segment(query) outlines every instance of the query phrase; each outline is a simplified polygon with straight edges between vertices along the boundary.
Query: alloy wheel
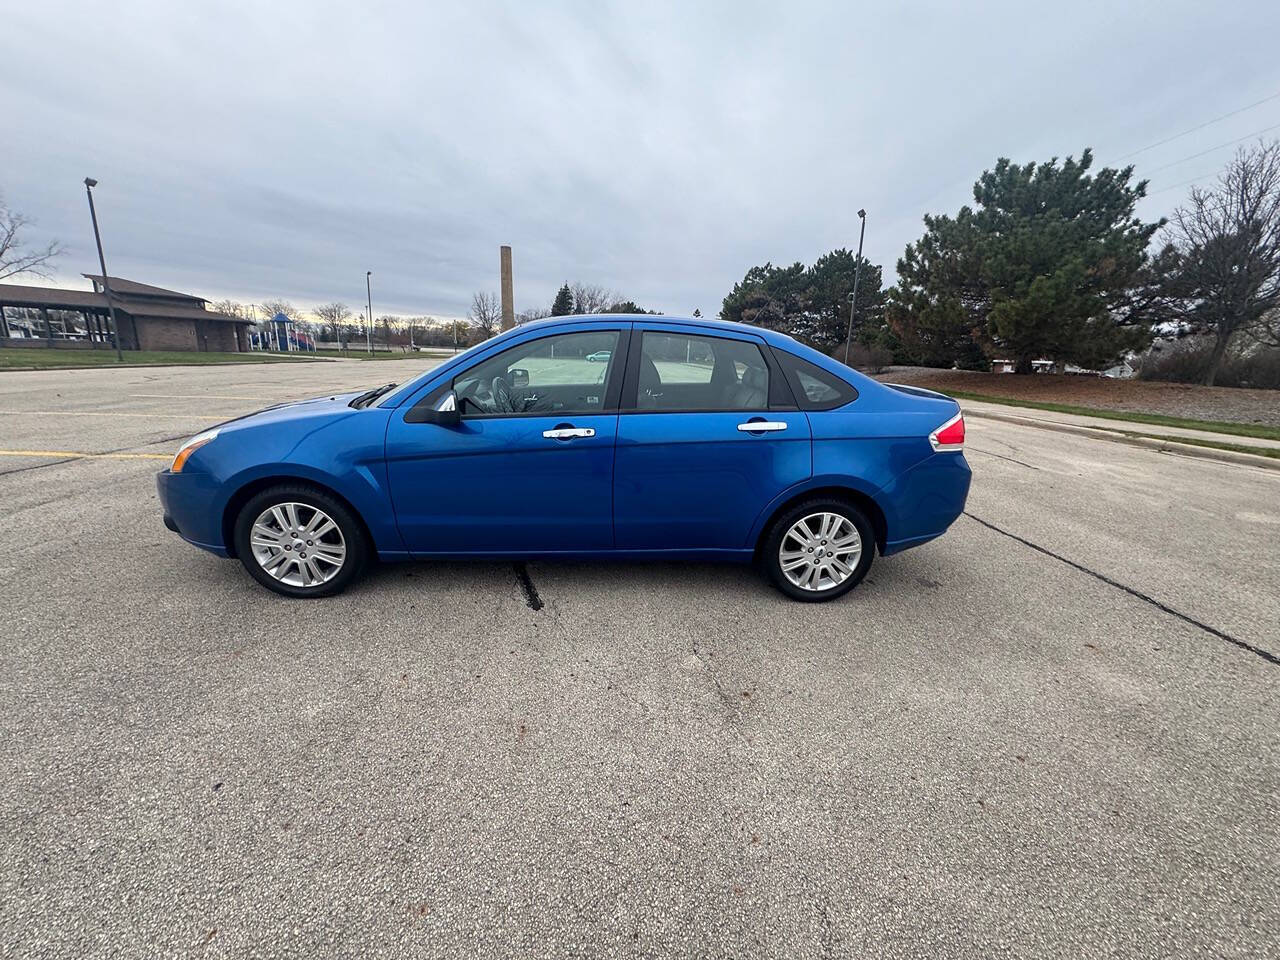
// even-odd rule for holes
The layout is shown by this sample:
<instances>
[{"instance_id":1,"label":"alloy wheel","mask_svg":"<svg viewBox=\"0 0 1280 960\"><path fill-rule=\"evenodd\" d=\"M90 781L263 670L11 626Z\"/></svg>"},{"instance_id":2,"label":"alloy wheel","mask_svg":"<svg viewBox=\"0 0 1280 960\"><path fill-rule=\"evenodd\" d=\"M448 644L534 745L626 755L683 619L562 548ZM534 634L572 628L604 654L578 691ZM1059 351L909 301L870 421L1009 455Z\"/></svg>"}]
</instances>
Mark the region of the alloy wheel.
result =
<instances>
[{"instance_id":1,"label":"alloy wheel","mask_svg":"<svg viewBox=\"0 0 1280 960\"><path fill-rule=\"evenodd\" d=\"M789 582L802 590L820 592L836 588L852 575L858 566L863 548L862 538L855 524L845 516L830 512L819 512L804 517L796 521L782 538L779 548L779 567Z\"/></svg>"},{"instance_id":2,"label":"alloy wheel","mask_svg":"<svg viewBox=\"0 0 1280 960\"><path fill-rule=\"evenodd\" d=\"M254 558L263 571L280 582L297 587L312 587L328 582L342 570L347 558L347 545L338 524L325 512L307 503L286 502L270 506L257 517L250 530L250 544Z\"/></svg>"}]
</instances>

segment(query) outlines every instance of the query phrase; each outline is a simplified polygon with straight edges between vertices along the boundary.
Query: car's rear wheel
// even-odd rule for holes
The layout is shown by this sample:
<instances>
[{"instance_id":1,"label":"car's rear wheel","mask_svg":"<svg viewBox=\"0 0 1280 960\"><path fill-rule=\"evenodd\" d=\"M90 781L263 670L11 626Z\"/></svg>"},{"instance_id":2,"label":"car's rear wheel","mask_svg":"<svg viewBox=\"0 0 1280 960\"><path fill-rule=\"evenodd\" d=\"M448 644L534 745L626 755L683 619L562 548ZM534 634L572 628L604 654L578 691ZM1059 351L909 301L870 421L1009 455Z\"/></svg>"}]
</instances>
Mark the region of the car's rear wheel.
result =
<instances>
[{"instance_id":1,"label":"car's rear wheel","mask_svg":"<svg viewBox=\"0 0 1280 960\"><path fill-rule=\"evenodd\" d=\"M251 497L238 514L234 530L236 552L245 568L258 582L277 593L293 597L321 597L337 594L363 571L369 546L361 524L345 504L321 490L306 485L279 485L264 490Z\"/></svg>"},{"instance_id":2,"label":"car's rear wheel","mask_svg":"<svg viewBox=\"0 0 1280 960\"><path fill-rule=\"evenodd\" d=\"M794 599L807 602L822 602L840 597L855 587L867 573L874 558L875 540L871 523L857 507L840 500L823 498L810 500L793 506L777 517L767 533L759 556L770 579L781 592Z\"/></svg>"}]
</instances>

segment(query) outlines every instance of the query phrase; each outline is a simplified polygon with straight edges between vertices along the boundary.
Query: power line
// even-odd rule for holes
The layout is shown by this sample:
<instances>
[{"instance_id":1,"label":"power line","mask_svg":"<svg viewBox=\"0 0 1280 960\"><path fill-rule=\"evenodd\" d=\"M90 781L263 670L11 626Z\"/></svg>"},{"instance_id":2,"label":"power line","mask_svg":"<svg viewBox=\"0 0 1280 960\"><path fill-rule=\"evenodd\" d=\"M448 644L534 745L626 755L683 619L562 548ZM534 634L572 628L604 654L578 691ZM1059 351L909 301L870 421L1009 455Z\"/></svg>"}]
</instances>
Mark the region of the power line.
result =
<instances>
[{"instance_id":1,"label":"power line","mask_svg":"<svg viewBox=\"0 0 1280 960\"><path fill-rule=\"evenodd\" d=\"M1230 141L1166 164L1149 171L1145 171L1146 176L1165 170L1189 160L1201 157L1220 149L1236 144L1279 128L1280 124L1270 126Z\"/></svg>"},{"instance_id":2,"label":"power line","mask_svg":"<svg viewBox=\"0 0 1280 960\"><path fill-rule=\"evenodd\" d=\"M1119 160L1124 160L1159 146L1169 143L1223 120L1254 108L1263 104L1280 98L1280 91L1260 100L1207 121L1176 135L1156 142L1134 151L1119 158Z\"/></svg>"},{"instance_id":3,"label":"power line","mask_svg":"<svg viewBox=\"0 0 1280 960\"><path fill-rule=\"evenodd\" d=\"M1165 187L1147 194L1148 197L1189 185L1213 176L1220 171L1213 171L1170 186Z\"/></svg>"}]
</instances>

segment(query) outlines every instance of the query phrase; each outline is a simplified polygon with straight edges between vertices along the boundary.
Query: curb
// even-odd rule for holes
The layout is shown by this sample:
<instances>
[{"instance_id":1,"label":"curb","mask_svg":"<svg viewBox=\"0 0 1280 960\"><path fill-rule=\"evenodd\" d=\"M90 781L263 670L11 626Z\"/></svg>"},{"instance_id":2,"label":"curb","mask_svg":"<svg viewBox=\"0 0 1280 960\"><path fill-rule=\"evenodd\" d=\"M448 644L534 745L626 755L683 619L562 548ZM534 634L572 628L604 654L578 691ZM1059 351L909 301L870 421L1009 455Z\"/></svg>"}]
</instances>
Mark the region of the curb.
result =
<instances>
[{"instance_id":1,"label":"curb","mask_svg":"<svg viewBox=\"0 0 1280 960\"><path fill-rule=\"evenodd\" d=\"M1113 430L1007 414L965 409L961 400L964 416L999 421L1137 446L1161 452L1175 453L1196 458L1256 467L1269 470L1280 471L1280 458L1276 458L1179 442L1151 437L1133 436Z\"/></svg>"}]
</instances>

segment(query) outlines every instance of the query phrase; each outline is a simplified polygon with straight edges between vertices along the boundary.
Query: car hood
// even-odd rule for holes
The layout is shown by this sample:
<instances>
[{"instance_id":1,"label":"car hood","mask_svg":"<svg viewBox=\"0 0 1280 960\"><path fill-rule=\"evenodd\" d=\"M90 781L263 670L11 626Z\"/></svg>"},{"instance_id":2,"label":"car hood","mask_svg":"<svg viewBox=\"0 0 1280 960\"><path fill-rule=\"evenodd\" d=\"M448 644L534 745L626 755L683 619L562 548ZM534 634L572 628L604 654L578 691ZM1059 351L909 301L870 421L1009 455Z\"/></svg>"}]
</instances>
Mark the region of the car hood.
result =
<instances>
[{"instance_id":1,"label":"car hood","mask_svg":"<svg viewBox=\"0 0 1280 960\"><path fill-rule=\"evenodd\" d=\"M351 413L359 412L350 406L350 402L364 391L351 391L276 404L248 414L223 422L217 428L256 426L269 423L275 423L298 419L308 418L318 415L344 412Z\"/></svg>"}]
</instances>

